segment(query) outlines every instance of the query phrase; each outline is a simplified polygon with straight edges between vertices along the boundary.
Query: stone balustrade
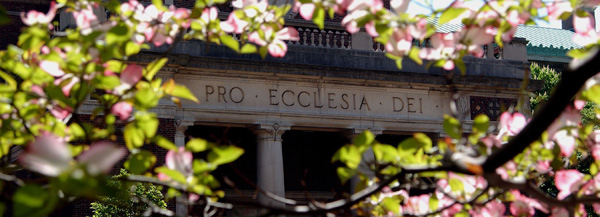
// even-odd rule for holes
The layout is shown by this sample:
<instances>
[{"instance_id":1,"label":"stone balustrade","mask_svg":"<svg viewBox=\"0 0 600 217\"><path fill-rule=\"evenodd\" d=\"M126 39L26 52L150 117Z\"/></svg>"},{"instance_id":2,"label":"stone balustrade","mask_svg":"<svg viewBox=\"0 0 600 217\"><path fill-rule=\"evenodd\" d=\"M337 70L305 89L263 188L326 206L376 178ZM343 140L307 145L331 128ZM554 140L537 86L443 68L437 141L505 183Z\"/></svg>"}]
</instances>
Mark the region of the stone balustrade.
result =
<instances>
[{"instance_id":1,"label":"stone balustrade","mask_svg":"<svg viewBox=\"0 0 600 217\"><path fill-rule=\"evenodd\" d=\"M290 44L308 46L321 47L343 49L351 49L352 45L352 35L345 31L335 30L322 30L310 28L302 27L297 28L299 35L300 41L291 41L287 43Z\"/></svg>"}]
</instances>

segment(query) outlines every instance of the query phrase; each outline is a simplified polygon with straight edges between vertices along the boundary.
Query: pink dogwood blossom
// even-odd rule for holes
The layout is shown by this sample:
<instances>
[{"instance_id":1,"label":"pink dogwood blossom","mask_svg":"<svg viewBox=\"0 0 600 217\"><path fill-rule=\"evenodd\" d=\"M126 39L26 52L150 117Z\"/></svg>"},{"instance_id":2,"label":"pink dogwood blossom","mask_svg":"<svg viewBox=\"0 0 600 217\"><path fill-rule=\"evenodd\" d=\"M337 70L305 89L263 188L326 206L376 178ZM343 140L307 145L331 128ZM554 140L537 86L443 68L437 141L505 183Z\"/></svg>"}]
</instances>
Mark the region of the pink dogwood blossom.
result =
<instances>
[{"instance_id":1,"label":"pink dogwood blossom","mask_svg":"<svg viewBox=\"0 0 600 217\"><path fill-rule=\"evenodd\" d=\"M87 172L93 175L110 172L114 165L122 159L126 155L126 151L123 147L119 147L109 142L101 141L92 144L88 150L79 155L78 159L78 163L86 165Z\"/></svg>"},{"instance_id":2,"label":"pink dogwood blossom","mask_svg":"<svg viewBox=\"0 0 600 217\"><path fill-rule=\"evenodd\" d=\"M165 160L166 167L172 170L176 170L182 174L186 177L191 177L192 173L193 173L192 168L192 164L193 156L190 151L186 151L184 147L179 147L179 150L169 150L166 155ZM171 180L166 174L160 173L159 172L158 177L161 180Z\"/></svg>"},{"instance_id":3,"label":"pink dogwood blossom","mask_svg":"<svg viewBox=\"0 0 600 217\"><path fill-rule=\"evenodd\" d=\"M587 143L588 148L591 152L593 157L596 161L600 160L600 130L594 130L588 137L586 140L586 145Z\"/></svg>"},{"instance_id":4,"label":"pink dogwood blossom","mask_svg":"<svg viewBox=\"0 0 600 217\"><path fill-rule=\"evenodd\" d=\"M407 214L418 215L428 213L430 209L429 205L429 201L431 197L431 195L427 194L421 194L423 195L409 197L404 208L404 210L409 213Z\"/></svg>"},{"instance_id":5,"label":"pink dogwood blossom","mask_svg":"<svg viewBox=\"0 0 600 217\"><path fill-rule=\"evenodd\" d=\"M509 208L511 213L515 216L533 216L535 212L535 208L545 213L548 213L548 209L546 205L539 203L537 200L529 198L523 195L517 190L511 190L511 194L515 197L515 200L510 204Z\"/></svg>"},{"instance_id":6,"label":"pink dogwood blossom","mask_svg":"<svg viewBox=\"0 0 600 217\"><path fill-rule=\"evenodd\" d=\"M262 30L264 34L265 39L261 38L258 32L254 32L249 35L249 41L253 42L260 46L268 45L268 52L274 57L282 57L286 54L287 50L287 44L282 40L295 40L293 41L299 40L298 33L296 29L292 27L286 27L282 29L275 33L274 32L272 27L267 27L263 26Z\"/></svg>"},{"instance_id":7,"label":"pink dogwood blossom","mask_svg":"<svg viewBox=\"0 0 600 217\"><path fill-rule=\"evenodd\" d=\"M584 176L583 174L576 170L572 169L573 170L565 170L557 171L555 177L555 182L556 186L559 191L557 198L561 200L565 198L575 192L580 188L583 183L582 180Z\"/></svg>"},{"instance_id":8,"label":"pink dogwood blossom","mask_svg":"<svg viewBox=\"0 0 600 217\"><path fill-rule=\"evenodd\" d=\"M240 34L244 32L244 30L248 24L246 21L239 19L235 13L230 13L230 14L228 18L225 22L220 22L221 28L222 30L229 33L233 33Z\"/></svg>"},{"instance_id":9,"label":"pink dogwood blossom","mask_svg":"<svg viewBox=\"0 0 600 217\"><path fill-rule=\"evenodd\" d=\"M299 12L302 18L306 20L312 20L313 13L316 7L317 6L313 3L304 3L304 4L298 1L297 1L295 5L294 10L295 12Z\"/></svg>"},{"instance_id":10,"label":"pink dogwood blossom","mask_svg":"<svg viewBox=\"0 0 600 217\"><path fill-rule=\"evenodd\" d=\"M598 42L598 36L595 29L595 23L594 18L589 12L585 12L586 16L582 17L576 15L573 19L573 22L575 33L573 36L573 42L574 42L582 46Z\"/></svg>"},{"instance_id":11,"label":"pink dogwood blossom","mask_svg":"<svg viewBox=\"0 0 600 217\"><path fill-rule=\"evenodd\" d=\"M143 72L143 67L140 66L136 64L129 64L124 70L121 74L120 77L121 82L131 86L135 85L141 79Z\"/></svg>"},{"instance_id":12,"label":"pink dogwood blossom","mask_svg":"<svg viewBox=\"0 0 600 217\"><path fill-rule=\"evenodd\" d=\"M504 204L498 200L494 200L487 203L482 207L476 206L468 212L473 217L499 217L504 216L504 213L506 209Z\"/></svg>"},{"instance_id":13,"label":"pink dogwood blossom","mask_svg":"<svg viewBox=\"0 0 600 217\"><path fill-rule=\"evenodd\" d=\"M573 11L573 9L570 2L568 1L563 1L555 0L554 2L550 3L547 5L548 17L550 20L556 20L560 18L563 14L564 13L569 13Z\"/></svg>"},{"instance_id":14,"label":"pink dogwood blossom","mask_svg":"<svg viewBox=\"0 0 600 217\"><path fill-rule=\"evenodd\" d=\"M412 46L412 36L408 30L406 29L396 29L388 41L385 46L387 52L396 56L403 56L407 54L410 50Z\"/></svg>"},{"instance_id":15,"label":"pink dogwood blossom","mask_svg":"<svg viewBox=\"0 0 600 217\"><path fill-rule=\"evenodd\" d=\"M79 6L84 8L74 11L73 14L75 21L77 25L81 30L83 35L87 35L92 32L92 28L91 28L93 24L97 23L98 18L97 17L94 13L93 9L95 5L87 3L87 4L83 3L79 3Z\"/></svg>"},{"instance_id":16,"label":"pink dogwood blossom","mask_svg":"<svg viewBox=\"0 0 600 217\"><path fill-rule=\"evenodd\" d=\"M390 3L390 5L393 10L396 14L401 14L406 13L407 9L410 2L409 0L391 0Z\"/></svg>"},{"instance_id":17,"label":"pink dogwood blossom","mask_svg":"<svg viewBox=\"0 0 600 217\"><path fill-rule=\"evenodd\" d=\"M123 101L114 104L111 109L111 113L119 117L120 120L124 121L128 119L131 115L133 109L131 104L127 102Z\"/></svg>"},{"instance_id":18,"label":"pink dogwood blossom","mask_svg":"<svg viewBox=\"0 0 600 217\"><path fill-rule=\"evenodd\" d=\"M25 12L21 12L20 16L22 21L25 25L31 26L39 23L40 24L50 24L54 18L56 14L58 8L56 4L57 3L53 1L50 3L50 7L48 13L46 14L33 10L28 11L26 15Z\"/></svg>"},{"instance_id":19,"label":"pink dogwood blossom","mask_svg":"<svg viewBox=\"0 0 600 217\"><path fill-rule=\"evenodd\" d=\"M40 60L39 66L40 68L49 74L55 77L59 77L64 75L66 73L60 68L60 64L58 62L46 60L42 60L41 62Z\"/></svg>"},{"instance_id":20,"label":"pink dogwood blossom","mask_svg":"<svg viewBox=\"0 0 600 217\"><path fill-rule=\"evenodd\" d=\"M48 132L42 132L34 141L27 146L26 152L20 156L19 161L25 168L45 175L54 177L70 169L73 164L73 160L70 149L64 139ZM102 173L107 173L126 153L124 149L107 142L98 142L91 145L89 149L80 155L78 159L78 163L86 165L86 171L92 175Z\"/></svg>"},{"instance_id":21,"label":"pink dogwood blossom","mask_svg":"<svg viewBox=\"0 0 600 217\"><path fill-rule=\"evenodd\" d=\"M35 140L26 147L26 152L19 157L19 161L23 167L47 176L57 176L69 168L72 159L71 154L64 140L55 135L48 132L44 132L35 138Z\"/></svg>"},{"instance_id":22,"label":"pink dogwood blossom","mask_svg":"<svg viewBox=\"0 0 600 217\"><path fill-rule=\"evenodd\" d=\"M547 130L550 140L554 141L558 144L561 149L561 154L564 156L570 156L573 152L576 143L575 139L578 135L578 131L574 128L578 125L580 121L581 115L578 110L571 108L567 108L561 114L555 121L554 123L549 126Z\"/></svg>"}]
</instances>

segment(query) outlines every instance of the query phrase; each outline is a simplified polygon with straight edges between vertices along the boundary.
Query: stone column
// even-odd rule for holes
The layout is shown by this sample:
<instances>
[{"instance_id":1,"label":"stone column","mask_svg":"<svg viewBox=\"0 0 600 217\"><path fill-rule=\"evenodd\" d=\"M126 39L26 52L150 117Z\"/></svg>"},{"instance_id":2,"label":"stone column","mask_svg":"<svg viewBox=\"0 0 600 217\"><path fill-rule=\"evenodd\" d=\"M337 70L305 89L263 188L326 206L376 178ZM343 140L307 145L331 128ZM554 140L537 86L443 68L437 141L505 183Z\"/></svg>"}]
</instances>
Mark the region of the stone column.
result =
<instances>
[{"instance_id":1,"label":"stone column","mask_svg":"<svg viewBox=\"0 0 600 217\"><path fill-rule=\"evenodd\" d=\"M185 133L189 127L193 124L188 122L183 121L181 117L175 117L175 125L176 129L174 141L175 145L179 147L184 147L185 145L185 137L186 139ZM188 211L187 198L183 196L176 198L175 216L178 217L183 217L188 216Z\"/></svg>"},{"instance_id":2,"label":"stone column","mask_svg":"<svg viewBox=\"0 0 600 217\"><path fill-rule=\"evenodd\" d=\"M260 124L252 129L257 137L257 184L260 189L264 191L269 192L281 197L285 197L284 175L282 149L282 141L281 137L285 130L289 130L289 127L284 127L277 124L267 125ZM284 204L274 200L259 193L258 197L258 201L262 204L274 206L284 206Z\"/></svg>"}]
</instances>

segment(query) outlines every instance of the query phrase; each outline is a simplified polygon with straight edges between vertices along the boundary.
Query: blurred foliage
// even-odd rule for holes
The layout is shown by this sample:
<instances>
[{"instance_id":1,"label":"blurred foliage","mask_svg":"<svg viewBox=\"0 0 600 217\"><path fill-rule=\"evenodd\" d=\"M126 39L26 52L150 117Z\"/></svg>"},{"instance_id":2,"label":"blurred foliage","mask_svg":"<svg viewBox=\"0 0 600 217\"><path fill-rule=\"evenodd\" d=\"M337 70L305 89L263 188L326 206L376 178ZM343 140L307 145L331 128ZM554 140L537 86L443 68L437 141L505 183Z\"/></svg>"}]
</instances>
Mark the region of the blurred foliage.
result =
<instances>
[{"instance_id":1,"label":"blurred foliage","mask_svg":"<svg viewBox=\"0 0 600 217\"><path fill-rule=\"evenodd\" d=\"M140 200L132 200L132 196L135 198L139 198L144 197L153 202L157 206L166 210L167 205L161 192L159 187L152 184L146 183L127 184L120 181L111 181L110 185L119 189L120 189L121 195L114 197L104 197L99 201L91 203L91 209L94 210L94 217L126 216L142 216L143 212L150 206ZM120 174L112 177L116 180L124 176L129 175L125 169L121 169Z\"/></svg>"},{"instance_id":2,"label":"blurred foliage","mask_svg":"<svg viewBox=\"0 0 600 217\"><path fill-rule=\"evenodd\" d=\"M538 109L539 106L543 106L548 99L558 82L561 78L561 73L547 66L541 66L533 61L530 66L530 70L532 78L536 80L540 80L544 82L542 89L534 92L534 96L530 98L531 107L534 111ZM584 107L581 111L582 116L581 120L584 125L596 119L595 116L596 114L594 110L597 106L595 102L588 101Z\"/></svg>"}]
</instances>

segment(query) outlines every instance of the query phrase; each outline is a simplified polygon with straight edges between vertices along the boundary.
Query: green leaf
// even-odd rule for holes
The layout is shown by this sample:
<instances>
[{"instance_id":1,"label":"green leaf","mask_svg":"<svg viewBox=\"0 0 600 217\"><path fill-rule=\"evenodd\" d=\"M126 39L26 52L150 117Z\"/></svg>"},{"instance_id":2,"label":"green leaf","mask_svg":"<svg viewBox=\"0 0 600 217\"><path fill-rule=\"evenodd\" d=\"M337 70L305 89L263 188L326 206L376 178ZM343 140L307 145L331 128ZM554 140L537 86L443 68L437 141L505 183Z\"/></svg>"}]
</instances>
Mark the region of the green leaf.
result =
<instances>
[{"instance_id":1,"label":"green leaf","mask_svg":"<svg viewBox=\"0 0 600 217\"><path fill-rule=\"evenodd\" d=\"M456 139L460 139L462 136L462 130L460 124L460 122L456 119L455 118L448 115L444 115L444 119L443 126L445 132L451 137Z\"/></svg>"},{"instance_id":2,"label":"green leaf","mask_svg":"<svg viewBox=\"0 0 600 217\"><path fill-rule=\"evenodd\" d=\"M459 70L463 76L466 74L466 66L463 60L461 59L455 59L457 60L453 60L453 61L455 65Z\"/></svg>"},{"instance_id":3,"label":"green leaf","mask_svg":"<svg viewBox=\"0 0 600 217\"><path fill-rule=\"evenodd\" d=\"M177 150L177 146L169 140L161 136L158 135L154 137L153 142L159 146L165 149L170 150Z\"/></svg>"},{"instance_id":4,"label":"green leaf","mask_svg":"<svg viewBox=\"0 0 600 217\"><path fill-rule=\"evenodd\" d=\"M141 174L145 172L150 168L156 163L157 159L152 152L146 150L142 150L138 152L129 156L129 159L124 163L124 167L132 173L135 174Z\"/></svg>"},{"instance_id":5,"label":"green leaf","mask_svg":"<svg viewBox=\"0 0 600 217\"><path fill-rule=\"evenodd\" d=\"M414 138L408 138L404 140L398 145L398 149L397 151L399 155L399 156L403 157L407 156L411 156L415 154L420 147L419 142Z\"/></svg>"},{"instance_id":6,"label":"green leaf","mask_svg":"<svg viewBox=\"0 0 600 217\"><path fill-rule=\"evenodd\" d=\"M243 46L242 47L240 52L243 54L256 53L257 51L257 49L255 45L247 43Z\"/></svg>"},{"instance_id":7,"label":"green leaf","mask_svg":"<svg viewBox=\"0 0 600 217\"><path fill-rule=\"evenodd\" d=\"M325 12L324 8L320 7L315 7L315 12L314 10L312 20L319 28L321 31L324 27L324 24Z\"/></svg>"},{"instance_id":8,"label":"green leaf","mask_svg":"<svg viewBox=\"0 0 600 217\"><path fill-rule=\"evenodd\" d=\"M93 80L93 83L96 87L97 88L105 90L111 90L116 87L120 85L120 79L116 76L113 75L109 76L95 76Z\"/></svg>"},{"instance_id":9,"label":"green leaf","mask_svg":"<svg viewBox=\"0 0 600 217\"><path fill-rule=\"evenodd\" d=\"M237 52L239 52L239 42L231 36L226 34L222 35L220 37L221 44L222 43L231 49Z\"/></svg>"},{"instance_id":10,"label":"green leaf","mask_svg":"<svg viewBox=\"0 0 600 217\"><path fill-rule=\"evenodd\" d=\"M567 55L575 59L580 59L585 57L590 53L587 50L583 49L572 49L567 52Z\"/></svg>"},{"instance_id":11,"label":"green leaf","mask_svg":"<svg viewBox=\"0 0 600 217\"><path fill-rule=\"evenodd\" d=\"M432 147L433 144L431 138L425 134L423 133L415 133L413 136L413 137L420 147L421 147L426 151L430 151Z\"/></svg>"},{"instance_id":12,"label":"green leaf","mask_svg":"<svg viewBox=\"0 0 600 217\"><path fill-rule=\"evenodd\" d=\"M157 95L153 90L146 88L147 89L142 89L137 91L135 95L135 105L139 107L139 109L144 109L142 110L150 109L154 107L158 104L160 98Z\"/></svg>"},{"instance_id":13,"label":"green leaf","mask_svg":"<svg viewBox=\"0 0 600 217\"><path fill-rule=\"evenodd\" d=\"M460 192L464 190L464 185L460 180L455 178L452 178L448 181L452 191L455 192Z\"/></svg>"},{"instance_id":14,"label":"green leaf","mask_svg":"<svg viewBox=\"0 0 600 217\"><path fill-rule=\"evenodd\" d=\"M415 62L420 65L422 65L423 61L422 60L419 56L420 50L418 47L414 46L413 46L409 52L408 57Z\"/></svg>"},{"instance_id":15,"label":"green leaf","mask_svg":"<svg viewBox=\"0 0 600 217\"><path fill-rule=\"evenodd\" d=\"M134 55L139 53L141 49L141 45L138 44L131 41L130 41L126 43L125 48L125 54L128 56Z\"/></svg>"},{"instance_id":16,"label":"green leaf","mask_svg":"<svg viewBox=\"0 0 600 217\"><path fill-rule=\"evenodd\" d=\"M338 177L339 177L342 184L346 183L347 181L355 175L356 175L356 170L351 169L346 167L338 167L336 171L337 171Z\"/></svg>"},{"instance_id":17,"label":"green leaf","mask_svg":"<svg viewBox=\"0 0 600 217\"><path fill-rule=\"evenodd\" d=\"M195 139L192 139L186 144L186 148L191 151L194 152L200 152L205 151L208 147L208 143L206 140L197 138L193 138Z\"/></svg>"},{"instance_id":18,"label":"green leaf","mask_svg":"<svg viewBox=\"0 0 600 217\"><path fill-rule=\"evenodd\" d=\"M79 124L75 123L72 123L69 125L68 132L70 135L72 137L70 138L75 140L80 138L84 138L86 134L84 130Z\"/></svg>"},{"instance_id":19,"label":"green leaf","mask_svg":"<svg viewBox=\"0 0 600 217\"><path fill-rule=\"evenodd\" d=\"M399 199L395 197L387 197L383 199L382 204L383 208L387 211L389 212L393 212L395 214L400 214L400 199Z\"/></svg>"},{"instance_id":20,"label":"green leaf","mask_svg":"<svg viewBox=\"0 0 600 217\"><path fill-rule=\"evenodd\" d=\"M473 127L473 131L477 133L486 133L489 127L489 118L488 116L484 114L479 114L481 115L476 116L474 120Z\"/></svg>"},{"instance_id":21,"label":"green leaf","mask_svg":"<svg viewBox=\"0 0 600 217\"><path fill-rule=\"evenodd\" d=\"M129 41L130 39L129 29L127 25L123 23L120 23L110 29L106 34L105 40L106 40L107 45L111 46L116 44L119 43L124 43Z\"/></svg>"},{"instance_id":22,"label":"green leaf","mask_svg":"<svg viewBox=\"0 0 600 217\"><path fill-rule=\"evenodd\" d=\"M592 87L587 90L583 91L581 96L583 98L596 103L600 103L600 85L593 85Z\"/></svg>"},{"instance_id":23,"label":"green leaf","mask_svg":"<svg viewBox=\"0 0 600 217\"><path fill-rule=\"evenodd\" d=\"M589 170L591 175L594 176L597 174L599 169L598 168L598 167L596 163L592 163L590 166Z\"/></svg>"},{"instance_id":24,"label":"green leaf","mask_svg":"<svg viewBox=\"0 0 600 217\"><path fill-rule=\"evenodd\" d=\"M198 99L196 98L188 88L182 85L176 84L174 80L170 78L170 80L164 83L162 88L165 92L166 93L172 96L186 99L199 103Z\"/></svg>"},{"instance_id":25,"label":"green leaf","mask_svg":"<svg viewBox=\"0 0 600 217\"><path fill-rule=\"evenodd\" d=\"M159 10L162 10L163 6L164 8L163 4L163 0L152 0L152 4L156 6Z\"/></svg>"},{"instance_id":26,"label":"green leaf","mask_svg":"<svg viewBox=\"0 0 600 217\"><path fill-rule=\"evenodd\" d=\"M29 184L24 186L17 189L12 198L13 200L13 213L15 217L29 217L46 216L49 212L53 210L56 202L50 192L36 185Z\"/></svg>"},{"instance_id":27,"label":"green leaf","mask_svg":"<svg viewBox=\"0 0 600 217\"><path fill-rule=\"evenodd\" d=\"M17 88L17 83L13 77L1 70L0 71L0 78L11 88L9 89L16 90Z\"/></svg>"},{"instance_id":28,"label":"green leaf","mask_svg":"<svg viewBox=\"0 0 600 217\"><path fill-rule=\"evenodd\" d=\"M206 172L210 172L216 169L216 165L209 163L208 163L202 159L194 159L193 164L193 168L194 174L197 174Z\"/></svg>"},{"instance_id":29,"label":"green leaf","mask_svg":"<svg viewBox=\"0 0 600 217\"><path fill-rule=\"evenodd\" d=\"M263 46L259 48L259 53L262 59L265 59L267 54L268 50L267 46Z\"/></svg>"},{"instance_id":30,"label":"green leaf","mask_svg":"<svg viewBox=\"0 0 600 217\"><path fill-rule=\"evenodd\" d=\"M242 155L245 151L243 149L232 145L221 145L223 146L218 146L212 149L209 153L207 158L208 162L218 165L224 164L232 162Z\"/></svg>"},{"instance_id":31,"label":"green leaf","mask_svg":"<svg viewBox=\"0 0 600 217\"><path fill-rule=\"evenodd\" d=\"M140 130L135 127L135 123L130 123L125 126L123 133L124 138L127 148L130 150L136 149L140 147L144 144L144 133Z\"/></svg>"},{"instance_id":32,"label":"green leaf","mask_svg":"<svg viewBox=\"0 0 600 217\"><path fill-rule=\"evenodd\" d=\"M332 162L339 161L343 163L348 167L352 169L356 169L360 163L361 159L361 153L356 145L345 145L340 148L334 155L332 159Z\"/></svg>"},{"instance_id":33,"label":"green leaf","mask_svg":"<svg viewBox=\"0 0 600 217\"><path fill-rule=\"evenodd\" d=\"M466 8L462 8L448 7L450 8L446 9L439 18L438 23L439 21L438 25L441 25L446 23L458 17L468 9Z\"/></svg>"},{"instance_id":34,"label":"green leaf","mask_svg":"<svg viewBox=\"0 0 600 217\"><path fill-rule=\"evenodd\" d=\"M162 173L174 180L181 183L187 183L186 179L184 175L178 171L169 169L167 167L161 166L163 167L157 167L155 170L156 173Z\"/></svg>"},{"instance_id":35,"label":"green leaf","mask_svg":"<svg viewBox=\"0 0 600 217\"><path fill-rule=\"evenodd\" d=\"M164 57L154 61L147 65L145 69L143 71L143 75L146 80L151 81L159 70L164 67L164 65L168 62L168 58Z\"/></svg>"},{"instance_id":36,"label":"green leaf","mask_svg":"<svg viewBox=\"0 0 600 217\"><path fill-rule=\"evenodd\" d=\"M158 130L159 122L158 118L157 118L155 113L137 112L136 111L135 117L136 121L136 125L146 138L153 138Z\"/></svg>"},{"instance_id":37,"label":"green leaf","mask_svg":"<svg viewBox=\"0 0 600 217\"><path fill-rule=\"evenodd\" d=\"M398 60L397 58L395 62L397 67L400 71L402 68L402 58L399 58Z\"/></svg>"},{"instance_id":38,"label":"green leaf","mask_svg":"<svg viewBox=\"0 0 600 217\"><path fill-rule=\"evenodd\" d=\"M390 145L384 144L376 144L372 147L375 158L378 162L393 163L400 159L399 158L398 152L396 148Z\"/></svg>"},{"instance_id":39,"label":"green leaf","mask_svg":"<svg viewBox=\"0 0 600 217\"><path fill-rule=\"evenodd\" d=\"M439 201L436 195L437 194L432 194L429 201L429 206L430 210L434 210L432 211L438 210Z\"/></svg>"},{"instance_id":40,"label":"green leaf","mask_svg":"<svg viewBox=\"0 0 600 217\"><path fill-rule=\"evenodd\" d=\"M375 142L375 136L369 131L367 130L357 135L353 140L353 144L360 147L361 146L367 146L373 143L374 140Z\"/></svg>"}]
</instances>

